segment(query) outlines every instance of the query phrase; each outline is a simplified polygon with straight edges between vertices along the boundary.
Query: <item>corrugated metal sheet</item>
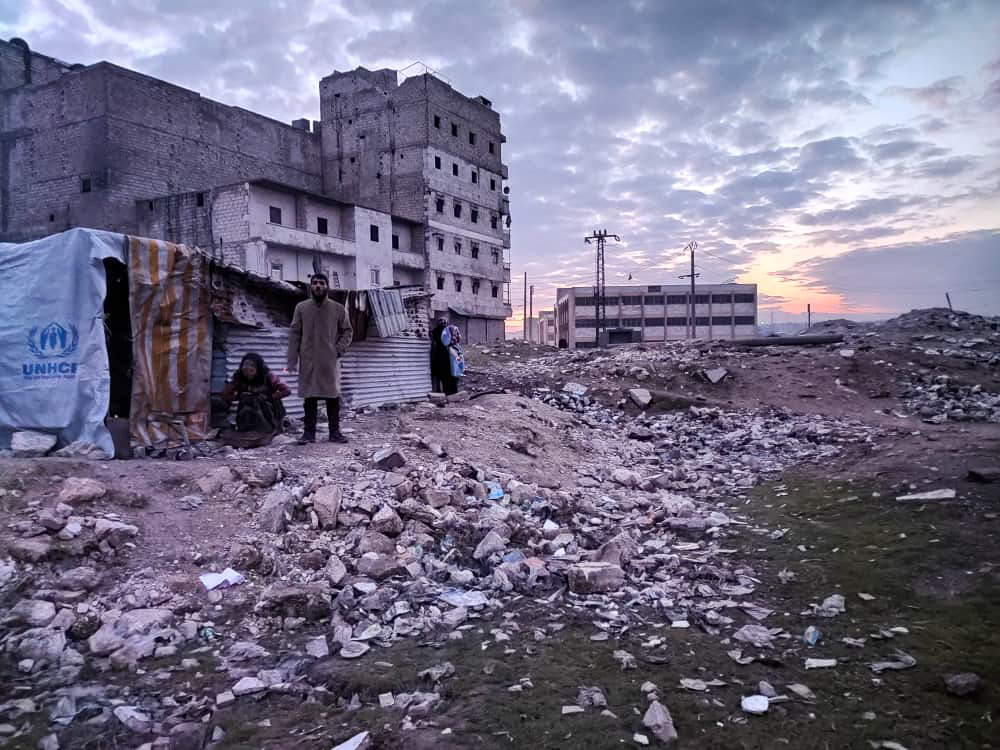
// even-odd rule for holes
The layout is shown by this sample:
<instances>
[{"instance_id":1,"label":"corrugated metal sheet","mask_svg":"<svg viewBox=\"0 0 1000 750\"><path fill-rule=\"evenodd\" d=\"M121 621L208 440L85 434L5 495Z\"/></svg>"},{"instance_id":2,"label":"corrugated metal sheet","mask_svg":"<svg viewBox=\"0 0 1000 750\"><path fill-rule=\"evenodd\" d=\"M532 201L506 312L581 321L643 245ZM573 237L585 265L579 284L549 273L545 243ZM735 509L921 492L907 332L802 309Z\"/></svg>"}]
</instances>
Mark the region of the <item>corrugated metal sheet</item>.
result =
<instances>
[{"instance_id":1,"label":"corrugated metal sheet","mask_svg":"<svg viewBox=\"0 0 1000 750\"><path fill-rule=\"evenodd\" d=\"M391 289L374 289L367 292L368 302L370 306L372 316L380 337L391 337L407 329L409 325L409 320L405 309L400 291Z\"/></svg>"},{"instance_id":2,"label":"corrugated metal sheet","mask_svg":"<svg viewBox=\"0 0 1000 750\"><path fill-rule=\"evenodd\" d=\"M429 366L429 343L427 339L396 337L382 338L374 337L364 341L354 343L341 361L342 373L342 393L345 403L355 408L394 402L422 400L431 389ZM260 354L268 366L287 381L294 394L283 401L289 415L301 419L303 414L302 400L294 395L297 386L296 377L283 375L287 349L287 329L258 329L222 324L213 364L212 392L220 392L227 377L236 371L244 354L250 350Z\"/></svg>"},{"instance_id":3,"label":"corrugated metal sheet","mask_svg":"<svg viewBox=\"0 0 1000 750\"><path fill-rule=\"evenodd\" d=\"M394 337L374 338L352 345L346 356L341 359L343 392L346 402L354 407L377 405L393 402L403 402L423 399L431 389L429 361L429 341L425 339Z\"/></svg>"}]
</instances>

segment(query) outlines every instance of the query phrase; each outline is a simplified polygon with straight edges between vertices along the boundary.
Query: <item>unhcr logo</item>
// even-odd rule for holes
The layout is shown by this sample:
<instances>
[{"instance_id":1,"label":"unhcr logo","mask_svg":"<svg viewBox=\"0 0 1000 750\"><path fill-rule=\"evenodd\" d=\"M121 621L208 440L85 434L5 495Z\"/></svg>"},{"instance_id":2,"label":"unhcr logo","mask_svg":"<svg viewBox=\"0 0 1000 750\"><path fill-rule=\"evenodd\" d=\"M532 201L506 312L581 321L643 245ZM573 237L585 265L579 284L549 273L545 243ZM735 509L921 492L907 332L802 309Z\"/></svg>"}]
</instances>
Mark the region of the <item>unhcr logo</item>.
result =
<instances>
[{"instance_id":1,"label":"unhcr logo","mask_svg":"<svg viewBox=\"0 0 1000 750\"><path fill-rule=\"evenodd\" d=\"M27 379L58 378L73 378L76 374L79 363L64 361L78 350L79 338L78 328L72 324L63 324L53 321L43 327L35 326L28 331L27 340L27 348L37 361L22 363L22 374Z\"/></svg>"}]
</instances>

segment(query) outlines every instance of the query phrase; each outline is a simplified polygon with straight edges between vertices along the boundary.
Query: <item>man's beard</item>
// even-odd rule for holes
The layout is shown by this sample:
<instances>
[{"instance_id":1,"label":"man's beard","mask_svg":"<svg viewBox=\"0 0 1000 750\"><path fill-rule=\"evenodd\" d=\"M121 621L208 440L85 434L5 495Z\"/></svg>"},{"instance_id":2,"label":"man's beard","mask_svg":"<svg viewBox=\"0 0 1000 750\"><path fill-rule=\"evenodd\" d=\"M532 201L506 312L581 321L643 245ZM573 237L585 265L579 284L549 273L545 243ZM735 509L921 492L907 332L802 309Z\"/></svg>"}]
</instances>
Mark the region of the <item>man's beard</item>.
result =
<instances>
[{"instance_id":1,"label":"man's beard","mask_svg":"<svg viewBox=\"0 0 1000 750\"><path fill-rule=\"evenodd\" d=\"M312 291L312 298L317 304L321 304L325 299L328 295L328 291L326 290L320 292Z\"/></svg>"}]
</instances>

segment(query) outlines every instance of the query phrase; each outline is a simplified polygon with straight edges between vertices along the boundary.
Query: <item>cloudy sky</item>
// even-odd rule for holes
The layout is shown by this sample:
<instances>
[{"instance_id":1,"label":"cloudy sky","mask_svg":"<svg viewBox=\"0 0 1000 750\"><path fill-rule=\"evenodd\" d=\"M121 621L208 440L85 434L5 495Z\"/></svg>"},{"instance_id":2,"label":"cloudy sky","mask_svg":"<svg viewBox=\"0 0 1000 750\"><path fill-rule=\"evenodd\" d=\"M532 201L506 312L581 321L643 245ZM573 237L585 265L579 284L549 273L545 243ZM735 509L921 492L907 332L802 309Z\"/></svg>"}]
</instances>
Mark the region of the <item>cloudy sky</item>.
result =
<instances>
[{"instance_id":1,"label":"cloudy sky","mask_svg":"<svg viewBox=\"0 0 1000 750\"><path fill-rule=\"evenodd\" d=\"M418 60L444 74L460 92L489 97L502 115L511 186L514 300L521 300L523 271L535 286L535 308L552 303L556 286L593 284L592 249L581 239L597 226L621 235L622 243L608 250L608 283L673 283L685 268L684 245L697 240L700 282L758 282L764 320L774 309L776 321L799 317L807 303L818 313L881 317L918 306L943 305L946 290L959 308L1000 315L1000 4L994 0L786 0L631 0L512 0L506 3L462 0L303 0L295 2L235 0L0 0L0 37L23 36L34 49L73 62L112 61L277 118L318 117L318 79L330 72L362 66L402 68Z\"/></svg>"}]
</instances>

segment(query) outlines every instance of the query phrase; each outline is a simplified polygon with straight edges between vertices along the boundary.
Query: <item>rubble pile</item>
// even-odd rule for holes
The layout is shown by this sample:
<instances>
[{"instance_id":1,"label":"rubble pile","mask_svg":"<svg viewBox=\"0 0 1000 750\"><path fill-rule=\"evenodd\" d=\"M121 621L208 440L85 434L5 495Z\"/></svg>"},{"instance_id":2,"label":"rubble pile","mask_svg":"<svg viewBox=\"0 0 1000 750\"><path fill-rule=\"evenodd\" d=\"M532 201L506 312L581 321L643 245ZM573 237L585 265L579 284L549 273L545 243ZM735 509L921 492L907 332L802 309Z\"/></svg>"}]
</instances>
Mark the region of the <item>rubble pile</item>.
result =
<instances>
[{"instance_id":1,"label":"rubble pile","mask_svg":"<svg viewBox=\"0 0 1000 750\"><path fill-rule=\"evenodd\" d=\"M935 374L926 370L910 374L902 380L903 391L901 395L907 408L930 424L941 424L947 422L985 422L1000 423L1000 394L987 392L981 384L969 385L956 382L953 376L945 374Z\"/></svg>"}]
</instances>

